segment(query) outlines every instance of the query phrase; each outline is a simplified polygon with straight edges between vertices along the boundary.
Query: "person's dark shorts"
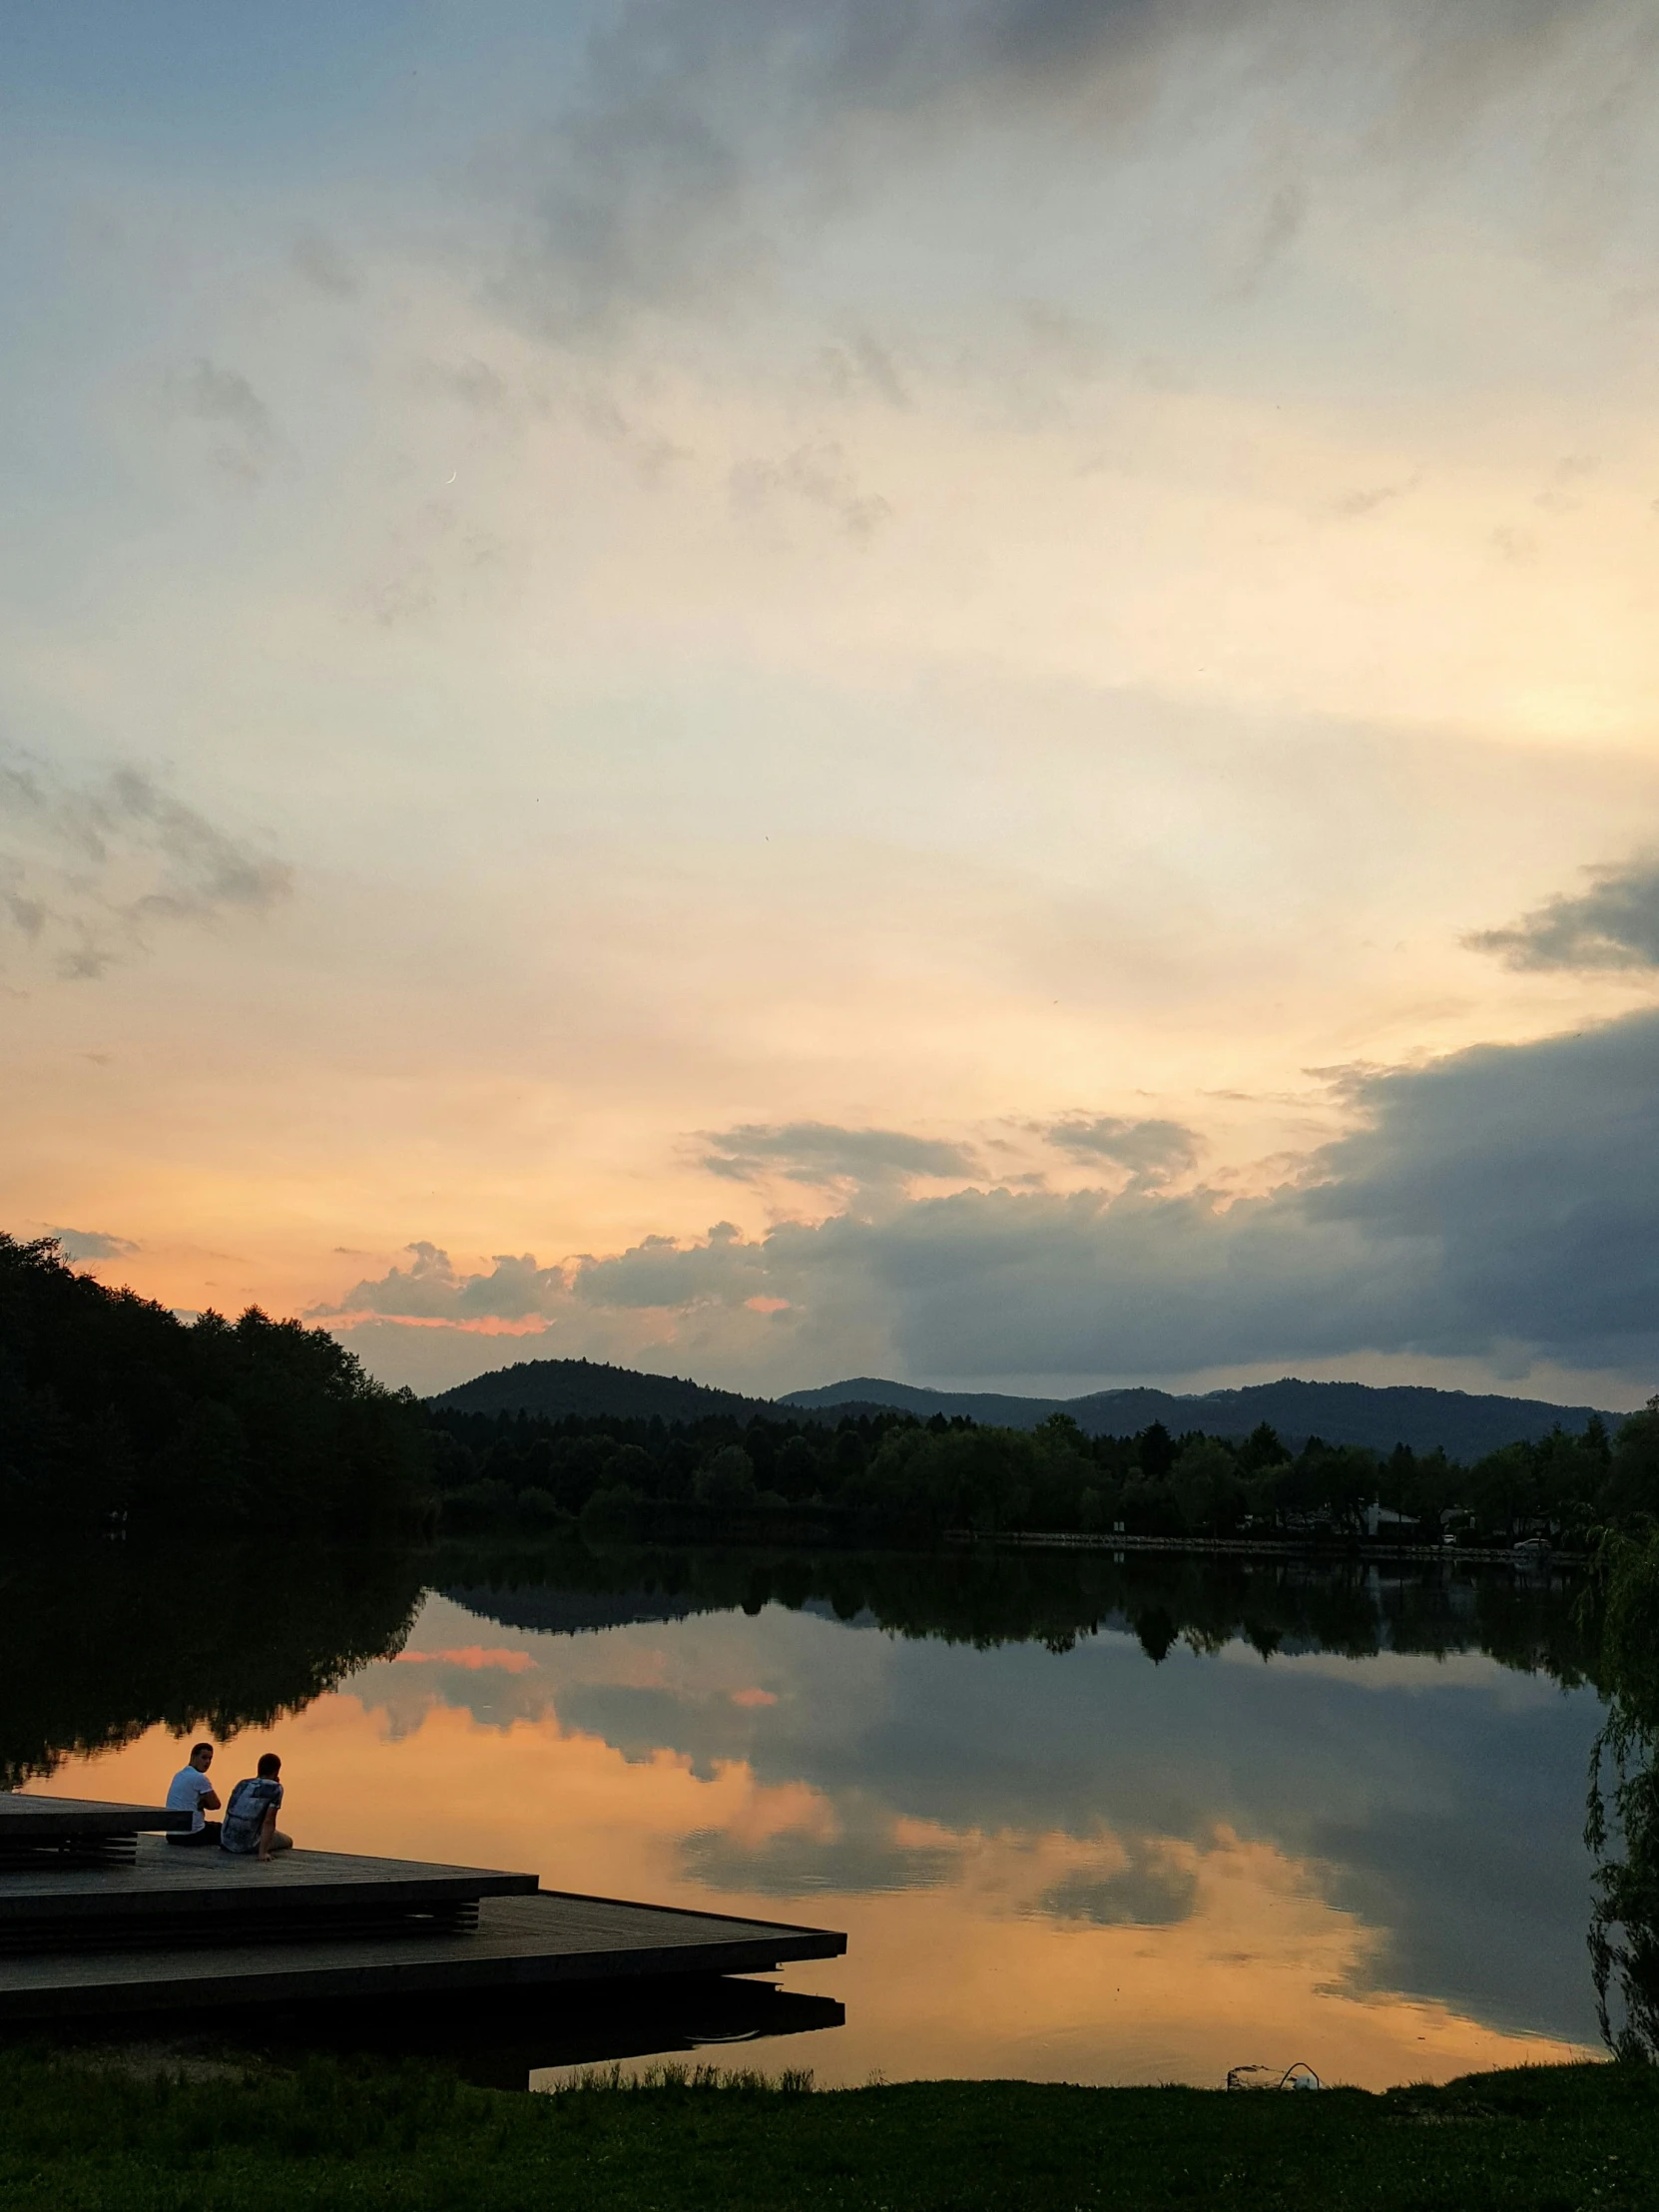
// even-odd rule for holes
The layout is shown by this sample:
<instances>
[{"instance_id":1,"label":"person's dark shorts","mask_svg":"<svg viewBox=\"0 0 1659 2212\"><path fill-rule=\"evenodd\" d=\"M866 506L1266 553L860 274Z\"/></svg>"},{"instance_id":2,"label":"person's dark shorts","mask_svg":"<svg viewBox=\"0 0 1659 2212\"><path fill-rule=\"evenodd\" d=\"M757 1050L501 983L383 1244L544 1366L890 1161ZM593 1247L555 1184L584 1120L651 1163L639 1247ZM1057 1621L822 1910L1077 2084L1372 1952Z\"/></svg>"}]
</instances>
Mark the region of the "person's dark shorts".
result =
<instances>
[{"instance_id":1,"label":"person's dark shorts","mask_svg":"<svg viewBox=\"0 0 1659 2212\"><path fill-rule=\"evenodd\" d=\"M194 1832L182 1832L170 1833L167 1837L168 1844L181 1848L198 1848L219 1844L223 1825L218 1821L207 1820L201 1829Z\"/></svg>"}]
</instances>

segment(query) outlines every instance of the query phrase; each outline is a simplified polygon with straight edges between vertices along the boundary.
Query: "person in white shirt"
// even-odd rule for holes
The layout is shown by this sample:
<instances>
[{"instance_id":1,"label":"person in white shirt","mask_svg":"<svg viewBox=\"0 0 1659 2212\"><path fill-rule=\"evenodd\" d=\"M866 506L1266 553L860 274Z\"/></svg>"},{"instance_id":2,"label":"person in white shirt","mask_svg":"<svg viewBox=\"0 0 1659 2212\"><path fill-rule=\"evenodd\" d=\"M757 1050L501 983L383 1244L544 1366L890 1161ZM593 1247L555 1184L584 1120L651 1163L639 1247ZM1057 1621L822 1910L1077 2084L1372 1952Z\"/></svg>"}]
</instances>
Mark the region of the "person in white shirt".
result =
<instances>
[{"instance_id":1,"label":"person in white shirt","mask_svg":"<svg viewBox=\"0 0 1659 2212\"><path fill-rule=\"evenodd\" d=\"M188 1764L175 1775L167 1793L166 1805L169 1810L191 1812L192 1824L189 1830L168 1833L168 1844L184 1847L200 1847L219 1843L222 1823L206 1821L205 1813L219 1810L221 1801L207 1775L215 1751L210 1743L199 1743L192 1747Z\"/></svg>"}]
</instances>

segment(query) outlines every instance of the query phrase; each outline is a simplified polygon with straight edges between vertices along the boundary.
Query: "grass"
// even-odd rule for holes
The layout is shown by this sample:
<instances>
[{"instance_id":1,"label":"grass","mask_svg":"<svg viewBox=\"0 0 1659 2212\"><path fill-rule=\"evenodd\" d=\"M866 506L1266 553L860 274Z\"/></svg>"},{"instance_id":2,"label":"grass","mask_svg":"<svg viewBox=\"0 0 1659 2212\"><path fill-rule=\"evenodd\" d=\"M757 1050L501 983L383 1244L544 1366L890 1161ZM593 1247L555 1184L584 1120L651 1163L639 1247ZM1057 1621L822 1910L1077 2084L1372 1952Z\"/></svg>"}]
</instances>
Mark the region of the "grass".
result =
<instances>
[{"instance_id":1,"label":"grass","mask_svg":"<svg viewBox=\"0 0 1659 2212\"><path fill-rule=\"evenodd\" d=\"M994 2212L1027 2207L1282 2212L1614 2212L1659 2204L1659 2070L1615 2063L1479 2074L1439 2089L1231 2094L1187 2089L1091 2089L1027 2083L938 2082L812 2092L809 2079L658 2068L638 2080L601 2073L548 2097L475 2089L432 2067L310 2057L290 2070L199 2067L190 2075L91 2053L0 2052L0 2203L9 2212L165 2212L270 2207L276 2212L674 2212L845 2207L867 2212Z\"/></svg>"}]
</instances>

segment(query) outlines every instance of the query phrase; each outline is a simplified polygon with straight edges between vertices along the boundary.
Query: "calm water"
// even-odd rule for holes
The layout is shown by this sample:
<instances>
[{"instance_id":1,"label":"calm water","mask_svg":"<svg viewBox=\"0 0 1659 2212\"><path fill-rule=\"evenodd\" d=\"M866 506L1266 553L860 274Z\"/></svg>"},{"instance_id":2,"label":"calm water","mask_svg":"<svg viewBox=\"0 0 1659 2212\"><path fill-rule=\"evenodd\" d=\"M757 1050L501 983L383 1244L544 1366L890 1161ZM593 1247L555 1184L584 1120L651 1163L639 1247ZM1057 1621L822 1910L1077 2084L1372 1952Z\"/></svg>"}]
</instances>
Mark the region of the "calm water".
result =
<instances>
[{"instance_id":1,"label":"calm water","mask_svg":"<svg viewBox=\"0 0 1659 2212\"><path fill-rule=\"evenodd\" d=\"M36 1789L155 1799L180 1758L174 1734L242 1730L219 1774L235 1780L269 1742L283 1753L287 1826L302 1844L533 1869L551 1886L845 1928L847 1958L789 1970L787 1984L842 2000L846 2025L744 2050L766 2063L811 2063L822 2081L944 2074L1216 2083L1234 2063L1310 2061L1323 2075L1375 2086L1577 2049L1596 2041L1585 1951L1589 1868L1580 1838L1585 1765L1600 1703L1579 1681L1570 1592L1495 1578L1398 1581L1024 1553L998 1559L758 1562L751 1557L386 1562L97 1559L15 1579L7 1604L5 1757Z\"/></svg>"}]
</instances>

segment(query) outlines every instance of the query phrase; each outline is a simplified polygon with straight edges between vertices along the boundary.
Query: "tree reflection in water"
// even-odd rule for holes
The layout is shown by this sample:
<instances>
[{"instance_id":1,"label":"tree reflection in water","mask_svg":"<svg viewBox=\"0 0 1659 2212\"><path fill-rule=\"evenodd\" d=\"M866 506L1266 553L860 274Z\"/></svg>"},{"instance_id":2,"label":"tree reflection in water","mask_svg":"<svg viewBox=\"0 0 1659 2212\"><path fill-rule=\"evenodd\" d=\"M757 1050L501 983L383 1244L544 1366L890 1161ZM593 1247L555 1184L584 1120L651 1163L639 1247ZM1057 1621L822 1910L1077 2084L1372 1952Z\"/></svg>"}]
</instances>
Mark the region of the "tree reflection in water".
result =
<instances>
[{"instance_id":1,"label":"tree reflection in water","mask_svg":"<svg viewBox=\"0 0 1659 2212\"><path fill-rule=\"evenodd\" d=\"M1659 1532L1642 1536L1612 1535L1602 1549L1602 1674L1608 1714L1592 1751L1585 1841L1598 1862L1589 1942L1601 2030L1609 2046L1621 2057L1659 2061ZM1615 1831L1623 1857L1609 1855Z\"/></svg>"},{"instance_id":2,"label":"tree reflection in water","mask_svg":"<svg viewBox=\"0 0 1659 2212\"><path fill-rule=\"evenodd\" d=\"M1201 1654L1244 1640L1266 1659L1281 1650L1368 1658L1383 1651L1439 1656L1479 1650L1506 1666L1575 1688L1594 1675L1595 1634L1578 1619L1572 1582L1560 1575L1219 1557L1212 1555L976 1547L938 1553L705 1551L561 1546L540 1551L453 1546L433 1560L433 1580L448 1595L507 1626L554 1630L740 1608L756 1614L767 1604L827 1608L845 1621L860 1617L896 1635L988 1647L1033 1641L1058 1654L1103 1629L1128 1630L1156 1664L1179 1643ZM598 1613L592 1607L608 1594L618 1601Z\"/></svg>"},{"instance_id":3,"label":"tree reflection in water","mask_svg":"<svg viewBox=\"0 0 1659 2212\"><path fill-rule=\"evenodd\" d=\"M815 1606L903 1635L985 1648L1030 1641L1058 1653L1106 1627L1133 1631L1154 1663L1179 1644L1210 1653L1241 1638L1261 1653L1320 1650L1360 1659L1385 1650L1434 1654L1481 1650L1506 1665L1574 1686L1595 1674L1594 1645L1559 1578L1365 1569L1158 1554L969 1550L957 1553L599 1551L568 1543L543 1549L448 1547L437 1553L400 1548L60 1546L8 1556L0 1567L0 1787L50 1775L64 1757L117 1748L159 1723L179 1732L199 1727L223 1738L303 1707L361 1665L401 1648L425 1590L437 1586L506 1624L556 1631L725 1610Z\"/></svg>"},{"instance_id":4,"label":"tree reflection in water","mask_svg":"<svg viewBox=\"0 0 1659 2212\"><path fill-rule=\"evenodd\" d=\"M105 1544L9 1553L0 1568L0 1788L51 1775L65 1757L115 1749L160 1723L179 1733L201 1729L221 1740L305 1706L359 1665L400 1648L425 1589L421 1563L400 1551L199 1547L157 1550Z\"/></svg>"}]
</instances>

